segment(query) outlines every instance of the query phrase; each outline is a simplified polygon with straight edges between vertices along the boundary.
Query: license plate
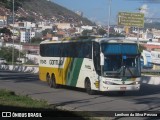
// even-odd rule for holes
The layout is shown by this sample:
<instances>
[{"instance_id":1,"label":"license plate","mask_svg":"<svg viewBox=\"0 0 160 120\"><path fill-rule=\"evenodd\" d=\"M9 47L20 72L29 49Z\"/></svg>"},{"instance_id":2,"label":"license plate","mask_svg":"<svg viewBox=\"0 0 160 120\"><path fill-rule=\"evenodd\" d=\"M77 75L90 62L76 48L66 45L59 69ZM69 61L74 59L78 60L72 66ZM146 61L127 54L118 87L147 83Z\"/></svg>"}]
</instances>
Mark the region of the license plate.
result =
<instances>
[{"instance_id":1,"label":"license plate","mask_svg":"<svg viewBox=\"0 0 160 120\"><path fill-rule=\"evenodd\" d=\"M126 90L126 87L120 87L120 90Z\"/></svg>"}]
</instances>

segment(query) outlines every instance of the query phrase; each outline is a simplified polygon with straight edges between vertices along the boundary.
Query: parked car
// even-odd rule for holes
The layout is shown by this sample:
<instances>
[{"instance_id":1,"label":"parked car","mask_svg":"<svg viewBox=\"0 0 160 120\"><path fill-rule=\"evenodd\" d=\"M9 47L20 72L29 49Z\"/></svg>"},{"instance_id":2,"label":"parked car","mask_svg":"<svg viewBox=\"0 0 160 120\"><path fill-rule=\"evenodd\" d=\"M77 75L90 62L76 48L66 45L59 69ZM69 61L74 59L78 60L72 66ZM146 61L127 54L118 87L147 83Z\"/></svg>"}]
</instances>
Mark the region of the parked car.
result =
<instances>
[{"instance_id":1,"label":"parked car","mask_svg":"<svg viewBox=\"0 0 160 120\"><path fill-rule=\"evenodd\" d=\"M7 64L7 62L4 58L0 58L0 64Z\"/></svg>"}]
</instances>

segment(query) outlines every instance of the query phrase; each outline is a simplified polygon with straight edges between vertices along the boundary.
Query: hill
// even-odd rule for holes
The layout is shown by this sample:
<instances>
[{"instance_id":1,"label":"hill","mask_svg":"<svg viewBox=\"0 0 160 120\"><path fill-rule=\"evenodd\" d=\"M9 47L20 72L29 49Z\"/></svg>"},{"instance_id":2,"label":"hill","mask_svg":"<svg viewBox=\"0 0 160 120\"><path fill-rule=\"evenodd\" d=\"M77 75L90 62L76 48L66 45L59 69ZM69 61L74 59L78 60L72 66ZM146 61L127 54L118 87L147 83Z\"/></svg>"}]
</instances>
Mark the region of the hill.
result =
<instances>
[{"instance_id":1,"label":"hill","mask_svg":"<svg viewBox=\"0 0 160 120\"><path fill-rule=\"evenodd\" d=\"M144 26L146 28L152 28L159 29L160 31L160 22L155 22L151 23L145 23Z\"/></svg>"},{"instance_id":2,"label":"hill","mask_svg":"<svg viewBox=\"0 0 160 120\"><path fill-rule=\"evenodd\" d=\"M15 6L16 20L20 20L37 21L48 20L56 22L68 22L73 23L78 26L79 25L94 25L91 21L86 18L84 18L78 15L72 11L55 3L48 0L15 0ZM0 0L0 5L1 11L3 11L5 12L10 10L10 12L4 13L1 12L1 14L7 14L11 15L12 13L12 0ZM3 10L4 9L6 10Z\"/></svg>"}]
</instances>

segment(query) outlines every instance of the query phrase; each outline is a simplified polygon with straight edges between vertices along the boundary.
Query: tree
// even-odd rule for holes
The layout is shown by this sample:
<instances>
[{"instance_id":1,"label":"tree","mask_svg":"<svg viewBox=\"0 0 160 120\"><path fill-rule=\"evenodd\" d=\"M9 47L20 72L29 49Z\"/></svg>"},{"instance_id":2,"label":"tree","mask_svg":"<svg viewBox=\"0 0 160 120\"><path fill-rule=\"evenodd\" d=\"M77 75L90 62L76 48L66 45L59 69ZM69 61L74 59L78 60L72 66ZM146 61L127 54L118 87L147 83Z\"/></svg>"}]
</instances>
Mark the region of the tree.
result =
<instances>
[{"instance_id":1,"label":"tree","mask_svg":"<svg viewBox=\"0 0 160 120\"><path fill-rule=\"evenodd\" d=\"M45 36L49 33L50 34L54 34L54 32L50 29L46 29L42 31L42 35Z\"/></svg>"},{"instance_id":2,"label":"tree","mask_svg":"<svg viewBox=\"0 0 160 120\"><path fill-rule=\"evenodd\" d=\"M142 53L144 49L145 51L146 49L146 47L140 44L139 45L139 52Z\"/></svg>"},{"instance_id":3,"label":"tree","mask_svg":"<svg viewBox=\"0 0 160 120\"><path fill-rule=\"evenodd\" d=\"M99 35L103 35L107 33L106 32L104 29L100 28L99 30L98 28L98 33Z\"/></svg>"},{"instance_id":4,"label":"tree","mask_svg":"<svg viewBox=\"0 0 160 120\"><path fill-rule=\"evenodd\" d=\"M83 30L82 32L82 36L87 36L92 33L92 30Z\"/></svg>"},{"instance_id":5,"label":"tree","mask_svg":"<svg viewBox=\"0 0 160 120\"><path fill-rule=\"evenodd\" d=\"M0 57L6 59L8 63L9 62L12 62L12 52L13 48L11 47L1 47L0 53ZM19 56L19 50L15 49L14 50L14 61L16 61ZM25 55L22 53L21 53L20 52L21 56Z\"/></svg>"},{"instance_id":6,"label":"tree","mask_svg":"<svg viewBox=\"0 0 160 120\"><path fill-rule=\"evenodd\" d=\"M0 29L0 33L7 34L8 35L12 35L12 33L8 28L4 27L5 28Z\"/></svg>"},{"instance_id":7,"label":"tree","mask_svg":"<svg viewBox=\"0 0 160 120\"><path fill-rule=\"evenodd\" d=\"M43 39L34 37L31 39L31 43L38 43L39 45L39 43L43 41L41 40Z\"/></svg>"}]
</instances>

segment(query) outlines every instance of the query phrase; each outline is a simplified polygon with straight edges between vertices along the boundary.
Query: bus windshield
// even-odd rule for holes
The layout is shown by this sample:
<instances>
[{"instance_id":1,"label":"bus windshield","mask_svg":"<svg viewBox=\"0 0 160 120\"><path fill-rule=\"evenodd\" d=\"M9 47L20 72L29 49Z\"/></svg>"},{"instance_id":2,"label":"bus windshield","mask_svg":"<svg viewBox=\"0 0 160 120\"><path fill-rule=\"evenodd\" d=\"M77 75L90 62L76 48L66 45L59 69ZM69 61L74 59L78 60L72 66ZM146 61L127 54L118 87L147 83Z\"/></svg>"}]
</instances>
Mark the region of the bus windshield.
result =
<instances>
[{"instance_id":1,"label":"bus windshield","mask_svg":"<svg viewBox=\"0 0 160 120\"><path fill-rule=\"evenodd\" d=\"M118 43L114 44L102 43L101 48L102 46L102 52L104 55L104 67L103 65L104 76L117 77L136 77L140 76L140 56L138 52L138 49L136 44L123 44Z\"/></svg>"}]
</instances>

